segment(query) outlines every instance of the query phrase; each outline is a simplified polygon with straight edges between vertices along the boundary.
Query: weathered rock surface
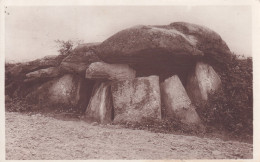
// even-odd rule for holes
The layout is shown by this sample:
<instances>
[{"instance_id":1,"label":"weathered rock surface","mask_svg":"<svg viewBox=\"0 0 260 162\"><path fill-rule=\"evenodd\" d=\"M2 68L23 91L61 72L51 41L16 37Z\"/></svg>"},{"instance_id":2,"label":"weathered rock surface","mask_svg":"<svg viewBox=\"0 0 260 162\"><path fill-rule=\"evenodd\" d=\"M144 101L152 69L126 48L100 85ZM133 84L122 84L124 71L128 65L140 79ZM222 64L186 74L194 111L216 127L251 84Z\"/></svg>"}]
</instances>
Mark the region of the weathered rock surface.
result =
<instances>
[{"instance_id":1,"label":"weathered rock surface","mask_svg":"<svg viewBox=\"0 0 260 162\"><path fill-rule=\"evenodd\" d=\"M120 31L103 42L98 46L97 51L99 58L106 62L111 63L128 64L136 70L136 76L139 77L154 75L158 75L161 81L174 75L178 75L185 86L186 84L186 79L189 72L195 65L197 57L202 57L205 55L209 55L216 52L229 53L230 51L228 47L218 34L208 28L193 24L181 22L176 22L169 25L155 26L137 26Z\"/></svg>"},{"instance_id":2,"label":"weathered rock surface","mask_svg":"<svg viewBox=\"0 0 260 162\"><path fill-rule=\"evenodd\" d=\"M134 79L135 77L136 71L129 67L129 65L123 64L110 64L102 62L96 62L91 64L90 65L86 71L86 73L85 77L91 79L97 79L116 80L121 80Z\"/></svg>"},{"instance_id":3,"label":"weathered rock surface","mask_svg":"<svg viewBox=\"0 0 260 162\"><path fill-rule=\"evenodd\" d=\"M93 43L87 43L79 44L74 50L74 52L78 53L81 52L86 52L90 50L96 51L94 50L102 43L100 42L95 42Z\"/></svg>"},{"instance_id":4,"label":"weathered rock surface","mask_svg":"<svg viewBox=\"0 0 260 162\"><path fill-rule=\"evenodd\" d=\"M221 50L225 52L229 51L228 47L218 34L208 28L193 24L189 23L181 22L176 22L169 25L159 26L137 26L123 30L112 36L103 42L98 49L100 58L104 59L104 61L126 61L130 63L137 61L144 61L142 56L151 54L146 52L146 50L156 50L153 52L158 53L158 50L165 52L174 56L180 55L184 55L193 56L199 55L203 56L205 50L209 49L214 50ZM125 60L128 56L134 58L130 60Z\"/></svg>"},{"instance_id":5,"label":"weathered rock surface","mask_svg":"<svg viewBox=\"0 0 260 162\"><path fill-rule=\"evenodd\" d=\"M65 71L69 73L76 73L82 75L80 76L84 76L86 70L91 63L101 61L98 57L93 50L87 50L89 51L78 52L74 52L66 57L61 63L60 67Z\"/></svg>"},{"instance_id":6,"label":"weathered rock surface","mask_svg":"<svg viewBox=\"0 0 260 162\"><path fill-rule=\"evenodd\" d=\"M83 82L87 82L78 77L70 74L67 74L61 77L47 82L38 87L37 88L37 89L28 95L26 97L28 101L44 104L60 104L68 106L76 106L80 104L79 101L83 99L80 98L87 96L85 95L89 92L81 92L87 89ZM87 98L84 99L87 100Z\"/></svg>"},{"instance_id":7,"label":"weathered rock surface","mask_svg":"<svg viewBox=\"0 0 260 162\"><path fill-rule=\"evenodd\" d=\"M165 109L166 117L171 118L175 117L179 118L183 123L191 124L190 123L194 124L198 124L200 123L200 119L192 104L191 105L191 101L188 96L185 89L182 84L178 76L176 75L175 75L170 78L166 79L163 83L160 84L162 105L164 105Z\"/></svg>"},{"instance_id":8,"label":"weathered rock surface","mask_svg":"<svg viewBox=\"0 0 260 162\"><path fill-rule=\"evenodd\" d=\"M39 79L33 78L30 79L26 78L26 74L32 72L42 69L44 69L52 67L58 67L61 61L65 56L61 55L57 56L47 56L41 59L38 59L33 61L21 63L9 64L5 66L5 75L6 93L11 96L23 97L28 93L24 93L33 89L35 89L31 87L34 87L46 80ZM38 81L35 83L31 83L31 81L35 81L36 80ZM29 82L28 84L26 83Z\"/></svg>"},{"instance_id":9,"label":"weathered rock surface","mask_svg":"<svg viewBox=\"0 0 260 162\"><path fill-rule=\"evenodd\" d=\"M61 61L65 56L61 55L55 56L57 55L52 55L54 56L47 56L41 59L38 59L33 61L22 63L17 64L7 71L11 74L9 75L16 76L21 75L34 71L45 68L51 67L55 67L59 66L59 65Z\"/></svg>"},{"instance_id":10,"label":"weathered rock surface","mask_svg":"<svg viewBox=\"0 0 260 162\"><path fill-rule=\"evenodd\" d=\"M112 110L113 108L110 83L108 82L99 82L97 83L96 83L93 89L91 98L89 102L89 104L86 110L86 117L88 120L95 121L101 123L110 123L112 120Z\"/></svg>"},{"instance_id":11,"label":"weathered rock surface","mask_svg":"<svg viewBox=\"0 0 260 162\"><path fill-rule=\"evenodd\" d=\"M195 103L201 102L202 101L206 101L208 98L209 93L212 92L216 91L220 86L221 84L221 79L211 66L202 62L198 62L196 65L194 72L189 75L187 81L186 89L189 96L191 100Z\"/></svg>"},{"instance_id":12,"label":"weathered rock surface","mask_svg":"<svg viewBox=\"0 0 260 162\"><path fill-rule=\"evenodd\" d=\"M27 80L26 78L25 83L26 81L39 80L45 78L53 78L59 76L63 74L61 69L58 67L49 67L49 68L37 70L26 74Z\"/></svg>"},{"instance_id":13,"label":"weathered rock surface","mask_svg":"<svg viewBox=\"0 0 260 162\"><path fill-rule=\"evenodd\" d=\"M71 75L67 74L55 80L50 81L44 84L37 89L37 92L36 92L39 98L40 102L44 102L48 101L52 103L71 104L75 104L79 99L79 95L77 95L77 93L80 87L79 84L78 80L76 81L74 77L73 79L73 75Z\"/></svg>"},{"instance_id":14,"label":"weathered rock surface","mask_svg":"<svg viewBox=\"0 0 260 162\"><path fill-rule=\"evenodd\" d=\"M159 80L158 76L150 76L148 77L142 77L131 80L113 82L111 86L112 96L113 100L114 114L114 123L120 122L137 121L141 121L142 118L161 118L161 104L160 93Z\"/></svg>"},{"instance_id":15,"label":"weathered rock surface","mask_svg":"<svg viewBox=\"0 0 260 162\"><path fill-rule=\"evenodd\" d=\"M195 47L204 53L205 55L210 54L217 52L222 53L230 53L230 51L226 43L222 39L219 34L208 28L207 27L189 23L185 22L175 22L168 25L173 27L185 35L193 36L195 37L197 41L195 45Z\"/></svg>"}]
</instances>

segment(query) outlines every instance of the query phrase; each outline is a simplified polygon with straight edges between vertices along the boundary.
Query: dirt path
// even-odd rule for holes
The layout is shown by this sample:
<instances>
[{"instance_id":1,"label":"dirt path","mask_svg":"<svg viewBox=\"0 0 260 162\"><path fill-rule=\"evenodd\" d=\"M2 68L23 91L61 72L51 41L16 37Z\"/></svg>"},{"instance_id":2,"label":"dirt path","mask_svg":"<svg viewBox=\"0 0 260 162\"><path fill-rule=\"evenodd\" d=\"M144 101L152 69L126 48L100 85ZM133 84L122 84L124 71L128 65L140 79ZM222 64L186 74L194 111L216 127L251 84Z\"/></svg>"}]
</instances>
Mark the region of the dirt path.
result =
<instances>
[{"instance_id":1,"label":"dirt path","mask_svg":"<svg viewBox=\"0 0 260 162\"><path fill-rule=\"evenodd\" d=\"M218 158L216 159L230 158L234 159L241 158L252 158L252 144L243 143L231 141L223 141L219 139L211 139L169 134L153 133L141 130L131 130L109 125L105 126L101 125L94 126L82 121L65 121L56 119L38 114L30 116L25 114L6 112L6 159L10 160L35 159L57 160L61 159L65 160L74 159L211 159Z\"/></svg>"}]
</instances>

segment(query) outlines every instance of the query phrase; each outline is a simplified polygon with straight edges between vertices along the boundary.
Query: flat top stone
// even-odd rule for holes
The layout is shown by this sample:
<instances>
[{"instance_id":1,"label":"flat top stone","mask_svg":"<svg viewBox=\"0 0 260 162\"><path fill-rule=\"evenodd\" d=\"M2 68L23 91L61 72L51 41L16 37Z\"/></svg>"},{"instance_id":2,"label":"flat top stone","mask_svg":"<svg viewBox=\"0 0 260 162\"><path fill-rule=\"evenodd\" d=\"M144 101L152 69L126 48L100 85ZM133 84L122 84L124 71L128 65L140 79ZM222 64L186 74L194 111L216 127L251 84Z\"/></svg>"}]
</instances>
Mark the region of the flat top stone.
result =
<instances>
[{"instance_id":1,"label":"flat top stone","mask_svg":"<svg viewBox=\"0 0 260 162\"><path fill-rule=\"evenodd\" d=\"M173 55L203 56L205 51L209 49L214 50L218 50L226 52L229 52L229 48L226 44L217 33L205 27L189 23L181 22L176 22L169 25L146 26L144 25L135 26L121 31L112 36L99 45L97 52L101 59L105 61L109 61L116 62L117 59L122 59L125 57L142 56L146 54L149 55L152 51L156 51L159 58L160 52L167 53Z\"/></svg>"},{"instance_id":2,"label":"flat top stone","mask_svg":"<svg viewBox=\"0 0 260 162\"><path fill-rule=\"evenodd\" d=\"M126 64L110 64L103 62L93 62L95 63L91 63L86 71L86 73L85 77L91 79L99 79L116 80L124 80L136 78L135 77L136 72Z\"/></svg>"}]
</instances>

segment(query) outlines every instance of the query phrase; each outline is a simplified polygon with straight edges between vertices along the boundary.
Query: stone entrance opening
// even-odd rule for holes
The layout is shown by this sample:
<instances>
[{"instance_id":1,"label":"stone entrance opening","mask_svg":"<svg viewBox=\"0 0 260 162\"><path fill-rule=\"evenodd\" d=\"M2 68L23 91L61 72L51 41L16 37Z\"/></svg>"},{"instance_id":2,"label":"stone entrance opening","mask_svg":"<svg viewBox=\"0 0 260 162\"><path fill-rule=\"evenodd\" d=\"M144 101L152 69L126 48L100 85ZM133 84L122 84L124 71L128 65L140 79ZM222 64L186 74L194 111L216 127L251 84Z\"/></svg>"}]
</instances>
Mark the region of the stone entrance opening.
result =
<instances>
[{"instance_id":1,"label":"stone entrance opening","mask_svg":"<svg viewBox=\"0 0 260 162\"><path fill-rule=\"evenodd\" d=\"M140 51L137 53L130 56L124 56L120 57L120 56L113 58L108 58L110 59L106 61L112 63L121 63L130 65L136 72L136 77L144 77L148 76L155 75L159 76L160 82L161 82L170 77L174 75L178 75L183 85L185 86L186 84L188 74L194 69L196 63L197 57L195 56L191 56L190 54L181 52L179 53L173 53L168 51L164 49L148 49L146 50Z\"/></svg>"}]
</instances>

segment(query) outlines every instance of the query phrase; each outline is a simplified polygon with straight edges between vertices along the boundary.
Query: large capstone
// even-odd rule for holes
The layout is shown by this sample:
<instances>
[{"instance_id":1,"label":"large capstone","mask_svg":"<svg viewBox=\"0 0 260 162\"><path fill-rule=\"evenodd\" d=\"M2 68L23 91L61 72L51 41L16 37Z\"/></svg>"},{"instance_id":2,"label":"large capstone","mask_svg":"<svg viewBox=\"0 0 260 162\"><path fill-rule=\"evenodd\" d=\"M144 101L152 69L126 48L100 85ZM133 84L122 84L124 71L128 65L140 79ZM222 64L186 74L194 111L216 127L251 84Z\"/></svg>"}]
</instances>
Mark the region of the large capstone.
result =
<instances>
[{"instance_id":1,"label":"large capstone","mask_svg":"<svg viewBox=\"0 0 260 162\"><path fill-rule=\"evenodd\" d=\"M209 65L202 62L198 62L196 65L195 70L188 76L186 88L187 90L187 92L191 100L195 103L199 103L202 101L207 101L209 93L214 92L219 88L221 84L221 80L220 78L213 68Z\"/></svg>"},{"instance_id":2,"label":"large capstone","mask_svg":"<svg viewBox=\"0 0 260 162\"><path fill-rule=\"evenodd\" d=\"M176 56L179 55L183 55L194 56L199 55L203 56L210 48L213 51L229 52L229 48L226 44L217 33L205 27L189 23L181 22L176 22L169 25L155 26L147 26L143 25L137 26L123 30L117 33L101 43L98 49L98 55L106 61L117 61L117 60L129 62L129 63L137 61L144 61L141 54L149 55L149 53L144 53L147 49L154 50L161 50ZM127 57L133 58L129 60L126 60Z\"/></svg>"},{"instance_id":3,"label":"large capstone","mask_svg":"<svg viewBox=\"0 0 260 162\"><path fill-rule=\"evenodd\" d=\"M100 82L96 83L93 89L92 95L88 106L85 114L87 119L91 121L94 121L102 123L110 123L112 120L113 115L112 110L112 98L111 94L110 83L108 82Z\"/></svg>"},{"instance_id":4,"label":"large capstone","mask_svg":"<svg viewBox=\"0 0 260 162\"><path fill-rule=\"evenodd\" d=\"M161 92L162 104L165 108L165 116L168 118L177 118L183 122L184 123L190 124L190 123L194 124L198 124L200 123L200 119L192 104L191 105L191 101L188 96L185 89L182 84L178 76L174 75L175 76L170 77L160 84Z\"/></svg>"},{"instance_id":5,"label":"large capstone","mask_svg":"<svg viewBox=\"0 0 260 162\"><path fill-rule=\"evenodd\" d=\"M161 101L160 97L159 78L158 76L151 76L147 77L142 77L131 80L113 82L111 86L112 96L113 100L114 114L114 123L121 122L129 122L127 121L133 122L135 121L140 122L142 118L154 118L161 119Z\"/></svg>"},{"instance_id":6,"label":"large capstone","mask_svg":"<svg viewBox=\"0 0 260 162\"><path fill-rule=\"evenodd\" d=\"M89 79L95 79L114 80L121 80L134 79L135 77L136 71L129 67L129 65L123 64L110 64L102 62L96 62L91 64L90 65L86 71L86 73L85 77Z\"/></svg>"},{"instance_id":7,"label":"large capstone","mask_svg":"<svg viewBox=\"0 0 260 162\"><path fill-rule=\"evenodd\" d=\"M189 71L195 66L196 59L205 55L210 55L213 53L229 53L230 51L226 44L217 33L205 27L193 24L181 22L176 22L169 25L155 26L144 26L146 25L137 26L123 30L117 33L101 43L97 49L98 56L104 61L110 63L130 64L137 72L136 77L154 75L158 75L161 81L174 75L178 75L183 83L184 85Z\"/></svg>"}]
</instances>

